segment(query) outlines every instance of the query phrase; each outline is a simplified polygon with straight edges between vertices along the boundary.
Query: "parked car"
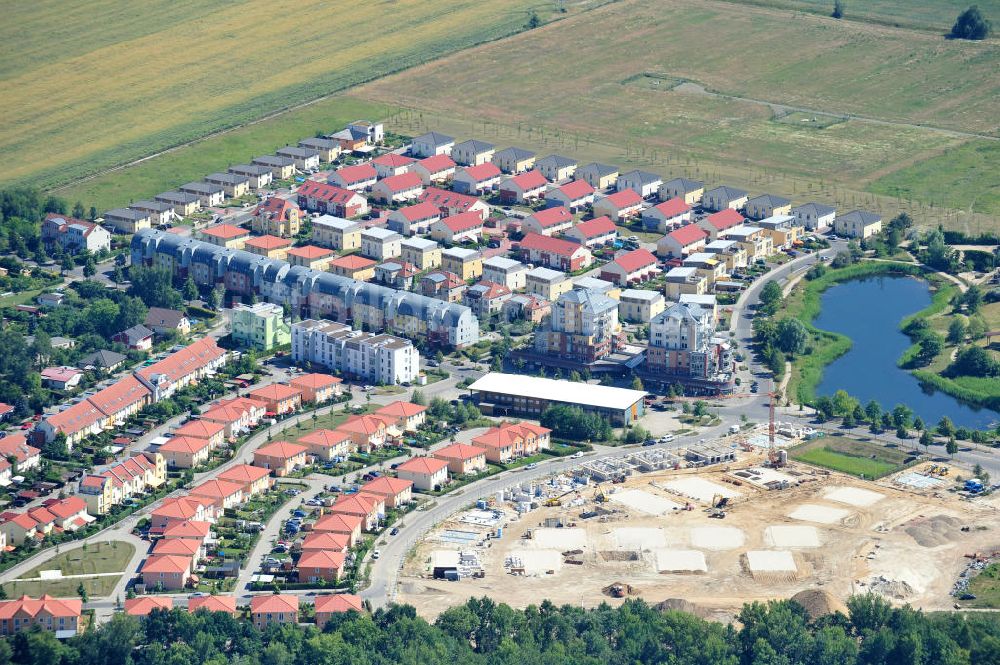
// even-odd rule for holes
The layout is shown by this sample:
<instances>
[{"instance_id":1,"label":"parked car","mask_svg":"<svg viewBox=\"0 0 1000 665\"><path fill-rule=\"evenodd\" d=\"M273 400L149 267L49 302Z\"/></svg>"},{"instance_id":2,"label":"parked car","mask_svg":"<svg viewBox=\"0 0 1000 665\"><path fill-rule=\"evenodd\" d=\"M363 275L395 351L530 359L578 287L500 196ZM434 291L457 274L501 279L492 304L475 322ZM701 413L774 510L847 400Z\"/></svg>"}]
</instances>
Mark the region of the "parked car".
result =
<instances>
[{"instance_id":1,"label":"parked car","mask_svg":"<svg viewBox=\"0 0 1000 665\"><path fill-rule=\"evenodd\" d=\"M392 535L393 536L398 534L399 530L397 527L393 527L390 531L390 535Z\"/></svg>"}]
</instances>

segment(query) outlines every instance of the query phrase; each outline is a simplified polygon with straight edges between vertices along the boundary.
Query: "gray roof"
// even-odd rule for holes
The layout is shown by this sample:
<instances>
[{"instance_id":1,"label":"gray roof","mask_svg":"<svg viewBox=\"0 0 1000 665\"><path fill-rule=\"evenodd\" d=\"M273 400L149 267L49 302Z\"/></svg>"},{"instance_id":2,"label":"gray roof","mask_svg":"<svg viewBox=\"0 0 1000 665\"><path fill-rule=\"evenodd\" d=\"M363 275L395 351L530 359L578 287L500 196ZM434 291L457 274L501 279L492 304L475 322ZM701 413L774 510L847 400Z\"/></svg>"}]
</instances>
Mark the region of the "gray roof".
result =
<instances>
[{"instance_id":1,"label":"gray roof","mask_svg":"<svg viewBox=\"0 0 1000 665\"><path fill-rule=\"evenodd\" d=\"M621 175L619 180L637 181L642 184L651 184L662 180L661 176L654 173L636 169Z\"/></svg>"},{"instance_id":2,"label":"gray roof","mask_svg":"<svg viewBox=\"0 0 1000 665\"><path fill-rule=\"evenodd\" d=\"M664 187L675 188L685 193L687 193L703 189L705 183L698 181L691 180L684 178L676 178L664 183Z\"/></svg>"},{"instance_id":3,"label":"gray roof","mask_svg":"<svg viewBox=\"0 0 1000 665\"><path fill-rule=\"evenodd\" d=\"M270 172L270 168L260 164L238 164L229 167L228 170L231 173L236 173L246 175L253 175L257 176L266 174Z\"/></svg>"},{"instance_id":4,"label":"gray roof","mask_svg":"<svg viewBox=\"0 0 1000 665\"><path fill-rule=\"evenodd\" d=\"M192 193L211 194L220 193L224 191L222 187L216 184L201 182L190 182L181 187L182 191L188 191Z\"/></svg>"},{"instance_id":5,"label":"gray roof","mask_svg":"<svg viewBox=\"0 0 1000 665\"><path fill-rule=\"evenodd\" d=\"M310 137L299 141L299 146L305 148L314 149L322 149L327 150L339 147L339 143L336 141L328 138L320 137Z\"/></svg>"},{"instance_id":6,"label":"gray roof","mask_svg":"<svg viewBox=\"0 0 1000 665\"><path fill-rule=\"evenodd\" d=\"M130 205L130 208L142 210L153 210L159 212L165 212L173 209L170 204L161 201L145 200L141 200Z\"/></svg>"},{"instance_id":7,"label":"gray roof","mask_svg":"<svg viewBox=\"0 0 1000 665\"><path fill-rule=\"evenodd\" d=\"M154 333L143 325L140 324L127 329L120 333L131 339L142 339L153 335Z\"/></svg>"},{"instance_id":8,"label":"gray roof","mask_svg":"<svg viewBox=\"0 0 1000 665\"><path fill-rule=\"evenodd\" d=\"M745 191L740 189L722 185L709 190L706 194L708 195L719 194L723 196L730 201L742 198L749 194Z\"/></svg>"},{"instance_id":9,"label":"gray roof","mask_svg":"<svg viewBox=\"0 0 1000 665\"><path fill-rule=\"evenodd\" d=\"M672 305L656 316L650 321L653 323L662 323L668 319L680 319L695 322L699 322L703 315L702 308L696 304L692 303L681 303L679 302Z\"/></svg>"},{"instance_id":10,"label":"gray roof","mask_svg":"<svg viewBox=\"0 0 1000 665\"><path fill-rule=\"evenodd\" d=\"M108 210L108 211L104 213L104 217L115 217L124 219L135 220L148 219L149 213L137 210L122 208Z\"/></svg>"},{"instance_id":11,"label":"gray roof","mask_svg":"<svg viewBox=\"0 0 1000 665\"><path fill-rule=\"evenodd\" d=\"M815 217L822 217L836 213L836 208L825 204L811 202L792 208L792 214L804 214L811 213Z\"/></svg>"},{"instance_id":12,"label":"gray roof","mask_svg":"<svg viewBox=\"0 0 1000 665\"><path fill-rule=\"evenodd\" d=\"M429 144L433 146L438 147L454 143L454 139L453 137L432 131L416 137L411 141L414 143L419 142Z\"/></svg>"},{"instance_id":13,"label":"gray roof","mask_svg":"<svg viewBox=\"0 0 1000 665\"><path fill-rule=\"evenodd\" d=\"M529 150L517 147L509 147L499 151L495 155L495 159L512 159L515 161L522 161L533 157L537 154Z\"/></svg>"},{"instance_id":14,"label":"gray roof","mask_svg":"<svg viewBox=\"0 0 1000 665\"><path fill-rule=\"evenodd\" d=\"M288 157L268 155L254 158L252 163L273 167L290 166L294 164L294 160Z\"/></svg>"},{"instance_id":15,"label":"gray roof","mask_svg":"<svg viewBox=\"0 0 1000 665\"><path fill-rule=\"evenodd\" d=\"M160 194L155 197L155 199L164 201L175 204L185 204L199 201L199 199L196 195L189 192L173 191L169 191Z\"/></svg>"},{"instance_id":16,"label":"gray roof","mask_svg":"<svg viewBox=\"0 0 1000 665\"><path fill-rule=\"evenodd\" d=\"M616 166L593 162L578 169L577 175L592 173L600 177L611 175L619 172L619 168Z\"/></svg>"},{"instance_id":17,"label":"gray roof","mask_svg":"<svg viewBox=\"0 0 1000 665\"><path fill-rule=\"evenodd\" d=\"M882 220L880 215L868 211L858 210L854 210L840 217L841 221L853 222L858 221L866 225L875 223Z\"/></svg>"},{"instance_id":18,"label":"gray roof","mask_svg":"<svg viewBox=\"0 0 1000 665\"><path fill-rule=\"evenodd\" d=\"M560 295L556 302L570 302L579 303L582 307L583 311L597 313L601 313L618 307L618 302L610 297L589 289L574 289Z\"/></svg>"},{"instance_id":19,"label":"gray roof","mask_svg":"<svg viewBox=\"0 0 1000 665\"><path fill-rule=\"evenodd\" d=\"M768 204L772 207L781 207L790 204L790 200L784 198L779 196L768 194L763 194L752 198L748 201L748 205L756 203L764 203Z\"/></svg>"},{"instance_id":20,"label":"gray roof","mask_svg":"<svg viewBox=\"0 0 1000 665\"><path fill-rule=\"evenodd\" d=\"M465 149L471 150L476 153L486 152L494 149L495 145L475 139L470 139L454 145L454 151Z\"/></svg>"},{"instance_id":21,"label":"gray roof","mask_svg":"<svg viewBox=\"0 0 1000 665\"><path fill-rule=\"evenodd\" d=\"M544 167L565 168L571 166L575 166L578 162L575 160L556 154L544 157L536 162L536 167Z\"/></svg>"},{"instance_id":22,"label":"gray roof","mask_svg":"<svg viewBox=\"0 0 1000 665\"><path fill-rule=\"evenodd\" d=\"M106 368L113 367L125 361L127 356L110 350L99 350L87 355L79 361L82 367L90 366Z\"/></svg>"},{"instance_id":23,"label":"gray roof","mask_svg":"<svg viewBox=\"0 0 1000 665\"><path fill-rule=\"evenodd\" d=\"M222 183L232 185L247 183L249 179L244 175L233 173L213 173L205 177L205 181L215 184Z\"/></svg>"},{"instance_id":24,"label":"gray roof","mask_svg":"<svg viewBox=\"0 0 1000 665\"><path fill-rule=\"evenodd\" d=\"M315 157L319 155L317 151L312 149L295 146L286 146L276 151L279 155L303 158Z\"/></svg>"}]
</instances>

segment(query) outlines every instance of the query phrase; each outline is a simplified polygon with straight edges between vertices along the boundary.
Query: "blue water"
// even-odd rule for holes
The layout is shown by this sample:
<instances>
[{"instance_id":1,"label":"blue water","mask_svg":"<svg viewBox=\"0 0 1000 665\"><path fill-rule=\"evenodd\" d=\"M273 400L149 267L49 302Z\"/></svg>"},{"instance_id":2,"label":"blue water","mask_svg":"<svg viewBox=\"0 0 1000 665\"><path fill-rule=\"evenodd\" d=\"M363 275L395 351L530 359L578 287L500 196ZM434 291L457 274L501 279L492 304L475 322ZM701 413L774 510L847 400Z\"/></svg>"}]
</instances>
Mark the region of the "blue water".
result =
<instances>
[{"instance_id":1,"label":"blue water","mask_svg":"<svg viewBox=\"0 0 1000 665\"><path fill-rule=\"evenodd\" d=\"M898 328L902 319L928 306L932 299L927 281L906 277L871 277L842 283L827 289L821 299L821 314L813 321L816 327L846 335L854 341L850 351L826 367L817 391L818 395L831 395L838 389L845 390L864 404L873 398L887 410L900 403L908 406L928 424L934 424L947 415L957 426L984 429L1000 420L1000 413L967 405L946 394L921 385L911 374L896 366L896 362L911 342Z\"/></svg>"}]
</instances>

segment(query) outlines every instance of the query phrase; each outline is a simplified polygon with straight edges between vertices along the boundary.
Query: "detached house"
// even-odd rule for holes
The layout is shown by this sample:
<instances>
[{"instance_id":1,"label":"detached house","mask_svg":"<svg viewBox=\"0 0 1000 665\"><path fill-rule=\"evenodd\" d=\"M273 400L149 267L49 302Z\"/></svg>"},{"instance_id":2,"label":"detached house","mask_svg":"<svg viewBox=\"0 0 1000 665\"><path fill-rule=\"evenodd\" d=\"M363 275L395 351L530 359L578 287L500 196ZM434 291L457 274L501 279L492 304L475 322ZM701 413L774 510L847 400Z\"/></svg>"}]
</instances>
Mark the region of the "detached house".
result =
<instances>
[{"instance_id":1,"label":"detached house","mask_svg":"<svg viewBox=\"0 0 1000 665\"><path fill-rule=\"evenodd\" d=\"M149 307L147 315L144 324L156 334L164 334L175 332L181 335L186 335L191 332L190 321L184 313L178 310L155 307Z\"/></svg>"},{"instance_id":2,"label":"detached house","mask_svg":"<svg viewBox=\"0 0 1000 665\"><path fill-rule=\"evenodd\" d=\"M482 195L492 191L499 185L502 173L497 166L489 162L458 169L453 178L453 189L457 192L474 195Z\"/></svg>"},{"instance_id":3,"label":"detached house","mask_svg":"<svg viewBox=\"0 0 1000 665\"><path fill-rule=\"evenodd\" d=\"M58 639L75 636L79 631L79 620L82 613L82 603L81 599L58 599L46 594L36 600L24 595L14 600L0 601L0 635L11 636L17 633L28 631L36 627L41 630L54 633Z\"/></svg>"},{"instance_id":4,"label":"detached house","mask_svg":"<svg viewBox=\"0 0 1000 665\"><path fill-rule=\"evenodd\" d=\"M412 481L414 487L426 491L433 491L448 483L448 461L431 457L414 457L403 463L396 469L397 474L400 479Z\"/></svg>"},{"instance_id":5,"label":"detached house","mask_svg":"<svg viewBox=\"0 0 1000 665\"><path fill-rule=\"evenodd\" d=\"M479 278L482 274L482 254L476 250L457 247L442 250L442 268L459 276L462 280L466 281Z\"/></svg>"},{"instance_id":6,"label":"detached house","mask_svg":"<svg viewBox=\"0 0 1000 665\"><path fill-rule=\"evenodd\" d=\"M520 251L528 262L558 270L571 272L591 265L593 258L590 250L572 241L549 237L535 233L529 233L520 241Z\"/></svg>"},{"instance_id":7,"label":"detached house","mask_svg":"<svg viewBox=\"0 0 1000 665\"><path fill-rule=\"evenodd\" d=\"M401 431L414 432L425 422L427 408L421 405L399 400L391 403L375 411L375 415L393 422Z\"/></svg>"},{"instance_id":8,"label":"detached house","mask_svg":"<svg viewBox=\"0 0 1000 665\"><path fill-rule=\"evenodd\" d=\"M104 228L94 223L60 215L48 213L41 227L41 236L43 243L50 246L57 245L68 251L74 252L86 249L94 254L102 250L111 250L111 234Z\"/></svg>"},{"instance_id":9,"label":"detached house","mask_svg":"<svg viewBox=\"0 0 1000 665\"><path fill-rule=\"evenodd\" d=\"M668 257L681 258L691 253L701 251L704 247L709 236L707 232L695 224L690 224L671 231L657 242L657 254L662 257Z\"/></svg>"},{"instance_id":10,"label":"detached house","mask_svg":"<svg viewBox=\"0 0 1000 665\"><path fill-rule=\"evenodd\" d=\"M543 303L550 303L566 292L572 289L573 283L563 271L542 267L536 267L526 273L525 291L528 296L536 296L541 299ZM535 311L540 311L542 316L552 309L550 305L542 305ZM511 297L512 301L516 296Z\"/></svg>"},{"instance_id":11,"label":"detached house","mask_svg":"<svg viewBox=\"0 0 1000 665\"><path fill-rule=\"evenodd\" d=\"M290 249L287 254L287 259L292 266L300 266L320 271L325 271L336 256L335 252L328 248L311 245L305 245Z\"/></svg>"},{"instance_id":12,"label":"detached house","mask_svg":"<svg viewBox=\"0 0 1000 665\"><path fill-rule=\"evenodd\" d=\"M662 178L658 175L653 173L640 170L634 170L620 175L616 183L616 187L619 192L627 190L631 190L636 193L643 199L649 198L658 194L659 188L663 183Z\"/></svg>"},{"instance_id":13,"label":"detached house","mask_svg":"<svg viewBox=\"0 0 1000 665\"><path fill-rule=\"evenodd\" d=\"M432 455L436 458L446 462L448 470L452 475L465 475L482 471L487 468L486 449L476 446L460 443L456 443L440 449Z\"/></svg>"},{"instance_id":14,"label":"detached house","mask_svg":"<svg viewBox=\"0 0 1000 665\"><path fill-rule=\"evenodd\" d=\"M310 373L297 376L289 380L289 385L293 388L300 391L302 395L302 401L311 404L321 404L333 400L341 394L342 379L328 374L318 373Z\"/></svg>"},{"instance_id":15,"label":"detached house","mask_svg":"<svg viewBox=\"0 0 1000 665\"><path fill-rule=\"evenodd\" d=\"M298 147L318 153L320 161L327 163L331 163L337 159L340 155L342 150L339 142L325 137L312 137L298 141Z\"/></svg>"},{"instance_id":16,"label":"detached house","mask_svg":"<svg viewBox=\"0 0 1000 665\"><path fill-rule=\"evenodd\" d=\"M387 431L386 422L382 418L369 415L352 416L337 428L350 436L356 449L364 453L368 453L385 445L387 440Z\"/></svg>"},{"instance_id":17,"label":"detached house","mask_svg":"<svg viewBox=\"0 0 1000 665\"><path fill-rule=\"evenodd\" d=\"M337 430L321 429L310 433L298 439L298 443L307 447L308 454L325 462L349 455L353 447L353 440L349 433Z\"/></svg>"},{"instance_id":18,"label":"detached house","mask_svg":"<svg viewBox=\"0 0 1000 665\"><path fill-rule=\"evenodd\" d=\"M836 215L836 208L832 206L816 203L808 203L803 205L795 207L791 209L791 214L796 217L800 225L811 231L823 231L833 226Z\"/></svg>"},{"instance_id":19,"label":"detached house","mask_svg":"<svg viewBox=\"0 0 1000 665\"><path fill-rule=\"evenodd\" d=\"M836 218L834 222L834 229L835 233L851 238L864 239L877 234L882 230L882 218L878 214L860 210L855 210Z\"/></svg>"},{"instance_id":20,"label":"detached house","mask_svg":"<svg viewBox=\"0 0 1000 665\"><path fill-rule=\"evenodd\" d=\"M305 446L284 441L277 441L258 448L253 454L253 465L270 470L275 477L283 477L288 475L298 467L306 466L306 454L308 450Z\"/></svg>"},{"instance_id":21,"label":"detached house","mask_svg":"<svg viewBox=\"0 0 1000 665\"><path fill-rule=\"evenodd\" d=\"M535 164L535 168L541 172L547 179L553 182L559 182L571 178L574 174L578 165L577 161L560 155L551 155L538 160Z\"/></svg>"},{"instance_id":22,"label":"detached house","mask_svg":"<svg viewBox=\"0 0 1000 665\"><path fill-rule=\"evenodd\" d=\"M483 280L503 285L512 291L525 288L527 268L524 264L516 260L499 256L495 256L483 261L483 271L482 276Z\"/></svg>"},{"instance_id":23,"label":"detached house","mask_svg":"<svg viewBox=\"0 0 1000 665\"><path fill-rule=\"evenodd\" d=\"M248 498L265 493L272 487L273 482L267 469L245 464L239 464L219 474L218 480L236 484L240 486L244 497Z\"/></svg>"},{"instance_id":24,"label":"detached house","mask_svg":"<svg viewBox=\"0 0 1000 665\"><path fill-rule=\"evenodd\" d=\"M336 185L355 192L361 192L369 188L378 181L378 172L373 164L367 162L363 164L354 164L350 166L343 166L336 170L330 177L328 181L331 185Z\"/></svg>"},{"instance_id":25,"label":"detached house","mask_svg":"<svg viewBox=\"0 0 1000 665\"><path fill-rule=\"evenodd\" d=\"M601 247L612 244L617 240L618 234L617 228L608 216L604 215L578 224L566 231L563 235L565 239L574 241L589 248Z\"/></svg>"},{"instance_id":26,"label":"detached house","mask_svg":"<svg viewBox=\"0 0 1000 665\"><path fill-rule=\"evenodd\" d=\"M361 252L363 256L380 261L400 257L402 236L395 232L386 228L373 227L365 229L361 232Z\"/></svg>"},{"instance_id":27,"label":"detached house","mask_svg":"<svg viewBox=\"0 0 1000 665\"><path fill-rule=\"evenodd\" d=\"M623 288L633 284L649 280L656 276L660 271L658 267L656 257L646 249L641 248L622 254L601 268L601 279L611 282Z\"/></svg>"},{"instance_id":28,"label":"detached house","mask_svg":"<svg viewBox=\"0 0 1000 665\"><path fill-rule=\"evenodd\" d=\"M417 200L423 192L424 188L420 175L416 173L408 172L387 177L374 184L371 189L373 199L386 203L398 203Z\"/></svg>"},{"instance_id":29,"label":"detached house","mask_svg":"<svg viewBox=\"0 0 1000 665\"><path fill-rule=\"evenodd\" d=\"M288 180L295 174L295 164L294 160L288 157L278 156L263 156L252 159L252 164L264 166L270 169L274 180Z\"/></svg>"},{"instance_id":30,"label":"detached house","mask_svg":"<svg viewBox=\"0 0 1000 665\"><path fill-rule=\"evenodd\" d=\"M744 217L736 210L728 208L709 215L698 222L698 226L709 234L709 239L712 241L726 238L731 230L742 225L745 221Z\"/></svg>"},{"instance_id":31,"label":"detached house","mask_svg":"<svg viewBox=\"0 0 1000 665\"><path fill-rule=\"evenodd\" d=\"M242 176L247 178L252 191L257 191L268 188L273 181L273 171L268 167L257 164L237 164L230 167L226 170L230 173Z\"/></svg>"},{"instance_id":32,"label":"detached house","mask_svg":"<svg viewBox=\"0 0 1000 665\"><path fill-rule=\"evenodd\" d=\"M482 164L491 161L496 147L486 142L471 139L455 144L452 149L451 157L457 164L465 166L473 166Z\"/></svg>"},{"instance_id":33,"label":"detached house","mask_svg":"<svg viewBox=\"0 0 1000 665\"><path fill-rule=\"evenodd\" d=\"M112 341L123 343L129 348L134 350L147 351L151 349L154 332L142 325L137 325L112 336Z\"/></svg>"},{"instance_id":34,"label":"detached house","mask_svg":"<svg viewBox=\"0 0 1000 665\"><path fill-rule=\"evenodd\" d=\"M419 159L442 155L449 156L455 143L454 138L437 132L429 132L413 139L410 146L410 154Z\"/></svg>"},{"instance_id":35,"label":"detached house","mask_svg":"<svg viewBox=\"0 0 1000 665\"><path fill-rule=\"evenodd\" d=\"M482 236L484 223L480 215L476 212L467 212L441 218L430 226L431 236L434 240L451 244L457 244L465 242L477 242Z\"/></svg>"},{"instance_id":36,"label":"detached house","mask_svg":"<svg viewBox=\"0 0 1000 665\"><path fill-rule=\"evenodd\" d=\"M299 598L293 595L280 595L266 594L251 597L250 614L252 623L258 630L263 630L272 625L289 624L293 625L298 623Z\"/></svg>"},{"instance_id":37,"label":"detached house","mask_svg":"<svg viewBox=\"0 0 1000 665\"><path fill-rule=\"evenodd\" d=\"M571 228L575 220L569 209L561 206L557 206L544 209L531 215L522 221L522 230L525 234L532 233L547 236L555 236Z\"/></svg>"},{"instance_id":38,"label":"detached house","mask_svg":"<svg viewBox=\"0 0 1000 665\"><path fill-rule=\"evenodd\" d=\"M211 448L208 440L183 436L173 436L158 448L158 452L163 455L169 468L193 469L207 462Z\"/></svg>"},{"instance_id":39,"label":"detached house","mask_svg":"<svg viewBox=\"0 0 1000 665\"><path fill-rule=\"evenodd\" d=\"M321 581L330 582L336 582L340 580L345 565L346 555L342 552L334 552L319 550L302 553L296 565L298 572L298 582L308 582L313 583Z\"/></svg>"},{"instance_id":40,"label":"detached house","mask_svg":"<svg viewBox=\"0 0 1000 665\"><path fill-rule=\"evenodd\" d=\"M388 215L387 228L405 236L412 236L416 234L424 234L429 232L431 225L441 219L441 211L433 205L428 203L418 203L414 205L404 207L393 211Z\"/></svg>"},{"instance_id":41,"label":"detached house","mask_svg":"<svg viewBox=\"0 0 1000 665\"><path fill-rule=\"evenodd\" d=\"M368 482L361 487L361 492L382 498L386 507L398 508L412 501L412 481L386 476L381 476Z\"/></svg>"},{"instance_id":42,"label":"detached house","mask_svg":"<svg viewBox=\"0 0 1000 665\"><path fill-rule=\"evenodd\" d=\"M133 234L138 232L138 231L151 228L151 217L149 213L133 209L120 208L110 210L104 213L103 217L103 221L105 225L110 227L119 233Z\"/></svg>"},{"instance_id":43,"label":"detached house","mask_svg":"<svg viewBox=\"0 0 1000 665\"><path fill-rule=\"evenodd\" d=\"M279 260L286 260L290 249L292 245L292 240L288 238L283 238L271 235L263 235L249 238L244 245L244 250L267 258Z\"/></svg>"},{"instance_id":44,"label":"detached house","mask_svg":"<svg viewBox=\"0 0 1000 665\"><path fill-rule=\"evenodd\" d=\"M643 197L632 189L623 189L613 194L598 199L593 206L594 215L606 215L617 223L639 215L643 202Z\"/></svg>"},{"instance_id":45,"label":"detached house","mask_svg":"<svg viewBox=\"0 0 1000 665\"><path fill-rule=\"evenodd\" d=\"M519 174L501 183L499 189L501 202L508 205L515 204L526 204L539 199L544 195L548 185L548 181L540 171L534 169Z\"/></svg>"},{"instance_id":46,"label":"detached house","mask_svg":"<svg viewBox=\"0 0 1000 665\"><path fill-rule=\"evenodd\" d=\"M745 206L744 211L748 217L755 220L759 220L780 215L788 215L791 210L791 202L785 198L769 194L764 194L752 198L748 200Z\"/></svg>"},{"instance_id":47,"label":"detached house","mask_svg":"<svg viewBox=\"0 0 1000 665\"><path fill-rule=\"evenodd\" d=\"M296 411L301 407L302 399L302 392L288 385L278 383L274 383L251 391L248 396L252 400L262 403L265 407L265 414L282 415Z\"/></svg>"},{"instance_id":48,"label":"detached house","mask_svg":"<svg viewBox=\"0 0 1000 665\"><path fill-rule=\"evenodd\" d=\"M619 174L619 167L594 162L586 165L578 169L575 174L575 178L583 180L590 184L596 190L603 190L611 188L615 186L617 182Z\"/></svg>"},{"instance_id":49,"label":"detached house","mask_svg":"<svg viewBox=\"0 0 1000 665\"><path fill-rule=\"evenodd\" d=\"M224 201L225 197L225 191L223 187L214 184L202 182L189 182L179 188L183 192L189 193L198 196L203 207L212 207L221 205Z\"/></svg>"},{"instance_id":50,"label":"detached house","mask_svg":"<svg viewBox=\"0 0 1000 665\"><path fill-rule=\"evenodd\" d=\"M491 161L501 168L502 171L509 174L518 174L529 170L533 168L535 163L535 153L528 150L516 147L510 147L495 153Z\"/></svg>"},{"instance_id":51,"label":"detached house","mask_svg":"<svg viewBox=\"0 0 1000 665\"><path fill-rule=\"evenodd\" d=\"M243 249L245 242L250 236L250 231L242 227L223 223L207 227L199 231L201 240L214 245L231 249Z\"/></svg>"},{"instance_id":52,"label":"detached house","mask_svg":"<svg viewBox=\"0 0 1000 665\"><path fill-rule=\"evenodd\" d=\"M402 260L413 265L421 271L437 268L441 265L441 250L439 245L436 241L424 238L412 237L400 242Z\"/></svg>"},{"instance_id":53,"label":"detached house","mask_svg":"<svg viewBox=\"0 0 1000 665\"><path fill-rule=\"evenodd\" d=\"M199 211L201 207L201 199L196 195L190 193L178 191L168 191L154 197L155 201L162 202L172 206L177 217L185 217Z\"/></svg>"},{"instance_id":54,"label":"detached house","mask_svg":"<svg viewBox=\"0 0 1000 665\"><path fill-rule=\"evenodd\" d=\"M692 212L690 205L681 197L670 199L644 210L642 214L643 227L649 230L655 230L663 233L691 222Z\"/></svg>"},{"instance_id":55,"label":"detached house","mask_svg":"<svg viewBox=\"0 0 1000 665\"><path fill-rule=\"evenodd\" d=\"M419 174L425 187L435 183L442 183L447 181L453 177L456 171L457 166L454 161L448 155L443 154L425 158L417 162L411 166L410 171Z\"/></svg>"},{"instance_id":56,"label":"detached house","mask_svg":"<svg viewBox=\"0 0 1000 665\"><path fill-rule=\"evenodd\" d=\"M547 206L562 206L576 213L594 202L595 190L586 180L575 180L545 193L545 198Z\"/></svg>"},{"instance_id":57,"label":"detached house","mask_svg":"<svg viewBox=\"0 0 1000 665\"><path fill-rule=\"evenodd\" d=\"M727 186L720 186L704 192L703 199L703 206L706 210L715 211L720 211L730 208L734 210L739 210L743 208L748 200L748 195L745 191L735 188Z\"/></svg>"},{"instance_id":58,"label":"detached house","mask_svg":"<svg viewBox=\"0 0 1000 665\"><path fill-rule=\"evenodd\" d=\"M311 149L295 146L286 146L276 151L277 156L286 157L292 159L296 167L300 171L313 171L318 169L320 164L320 152Z\"/></svg>"},{"instance_id":59,"label":"detached house","mask_svg":"<svg viewBox=\"0 0 1000 665\"><path fill-rule=\"evenodd\" d=\"M323 215L312 220L312 241L316 244L339 251L357 249L361 247L361 228L358 223L345 219L328 215Z\"/></svg>"},{"instance_id":60,"label":"detached house","mask_svg":"<svg viewBox=\"0 0 1000 665\"><path fill-rule=\"evenodd\" d=\"M704 183L684 178L675 178L664 183L660 186L659 193L659 197L661 201L667 201L670 199L680 199L690 206L701 202L704 191Z\"/></svg>"},{"instance_id":61,"label":"detached house","mask_svg":"<svg viewBox=\"0 0 1000 665\"><path fill-rule=\"evenodd\" d=\"M412 165L416 163L416 160L410 157L393 153L388 153L375 158L371 162L375 169L378 178L385 178L405 173L409 171Z\"/></svg>"},{"instance_id":62,"label":"detached house","mask_svg":"<svg viewBox=\"0 0 1000 665\"><path fill-rule=\"evenodd\" d=\"M360 613L364 612L363 602L360 596L352 594L340 593L342 594L317 595L314 600L316 624L318 630L322 631L324 627L335 615L352 611Z\"/></svg>"},{"instance_id":63,"label":"detached house","mask_svg":"<svg viewBox=\"0 0 1000 665\"><path fill-rule=\"evenodd\" d=\"M236 173L214 173L204 177L207 183L222 187L227 198L238 198L250 193L250 182L248 177L237 174Z\"/></svg>"}]
</instances>

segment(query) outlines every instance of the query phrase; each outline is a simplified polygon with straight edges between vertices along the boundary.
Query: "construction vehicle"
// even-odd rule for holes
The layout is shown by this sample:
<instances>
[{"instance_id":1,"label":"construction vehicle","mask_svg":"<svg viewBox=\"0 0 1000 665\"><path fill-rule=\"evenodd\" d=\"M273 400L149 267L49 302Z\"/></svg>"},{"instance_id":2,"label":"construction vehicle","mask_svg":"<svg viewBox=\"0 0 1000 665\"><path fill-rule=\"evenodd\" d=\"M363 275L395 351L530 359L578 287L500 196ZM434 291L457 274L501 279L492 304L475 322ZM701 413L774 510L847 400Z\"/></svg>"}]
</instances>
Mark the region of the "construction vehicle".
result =
<instances>
[{"instance_id":1,"label":"construction vehicle","mask_svg":"<svg viewBox=\"0 0 1000 665\"><path fill-rule=\"evenodd\" d=\"M598 489L595 493L593 499L597 503L604 503L608 500L602 490Z\"/></svg>"},{"instance_id":2,"label":"construction vehicle","mask_svg":"<svg viewBox=\"0 0 1000 665\"><path fill-rule=\"evenodd\" d=\"M726 517L726 513L723 510L715 509L709 515L710 518L719 519L723 519Z\"/></svg>"},{"instance_id":3,"label":"construction vehicle","mask_svg":"<svg viewBox=\"0 0 1000 665\"><path fill-rule=\"evenodd\" d=\"M560 500L556 497L551 497L544 502L545 507L558 507L562 505Z\"/></svg>"},{"instance_id":4,"label":"construction vehicle","mask_svg":"<svg viewBox=\"0 0 1000 665\"><path fill-rule=\"evenodd\" d=\"M949 468L945 466L941 466L938 471L938 475L943 477L948 475L950 470L949 469Z\"/></svg>"},{"instance_id":5,"label":"construction vehicle","mask_svg":"<svg viewBox=\"0 0 1000 665\"><path fill-rule=\"evenodd\" d=\"M720 494L715 494L712 500L712 504L711 504L713 508L723 508L727 506L728 502L728 498Z\"/></svg>"}]
</instances>

